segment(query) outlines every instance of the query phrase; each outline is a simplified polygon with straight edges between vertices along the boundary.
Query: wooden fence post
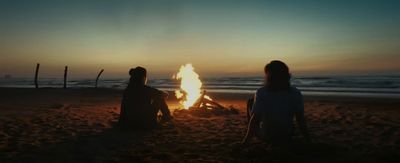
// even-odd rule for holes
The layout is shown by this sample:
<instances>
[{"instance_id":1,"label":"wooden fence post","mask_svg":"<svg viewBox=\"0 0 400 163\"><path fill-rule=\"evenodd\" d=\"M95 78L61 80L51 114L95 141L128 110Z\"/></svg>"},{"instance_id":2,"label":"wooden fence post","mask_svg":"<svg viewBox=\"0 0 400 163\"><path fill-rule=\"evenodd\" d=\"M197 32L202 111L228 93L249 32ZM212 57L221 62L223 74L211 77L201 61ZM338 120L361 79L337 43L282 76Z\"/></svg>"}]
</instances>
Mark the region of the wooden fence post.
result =
<instances>
[{"instance_id":1,"label":"wooden fence post","mask_svg":"<svg viewBox=\"0 0 400 163\"><path fill-rule=\"evenodd\" d=\"M98 86L98 82L99 78L103 72L105 70L103 69L102 69L97 76L95 83L95 88L99 87Z\"/></svg>"},{"instance_id":2,"label":"wooden fence post","mask_svg":"<svg viewBox=\"0 0 400 163\"><path fill-rule=\"evenodd\" d=\"M40 65L38 62L36 66L35 76L34 80L35 88L39 88L38 83L38 76Z\"/></svg>"},{"instance_id":3,"label":"wooden fence post","mask_svg":"<svg viewBox=\"0 0 400 163\"><path fill-rule=\"evenodd\" d=\"M65 66L64 75L64 84L63 88L66 89L67 87L67 78L68 66Z\"/></svg>"}]
</instances>

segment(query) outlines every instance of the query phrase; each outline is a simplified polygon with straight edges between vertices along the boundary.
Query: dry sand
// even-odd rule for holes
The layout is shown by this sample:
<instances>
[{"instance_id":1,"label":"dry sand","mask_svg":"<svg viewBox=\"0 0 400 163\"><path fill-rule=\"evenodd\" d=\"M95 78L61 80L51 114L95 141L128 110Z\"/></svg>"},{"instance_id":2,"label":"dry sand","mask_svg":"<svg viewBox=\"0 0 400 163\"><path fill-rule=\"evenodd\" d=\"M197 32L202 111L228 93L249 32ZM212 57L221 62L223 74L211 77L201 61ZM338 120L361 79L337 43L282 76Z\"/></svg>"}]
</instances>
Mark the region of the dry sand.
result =
<instances>
[{"instance_id":1,"label":"dry sand","mask_svg":"<svg viewBox=\"0 0 400 163\"><path fill-rule=\"evenodd\" d=\"M118 119L121 91L105 89L96 90L92 89L28 89L0 88L0 162L253 162L282 161L319 162L352 162L356 161L373 162L400 162L400 101L387 99L332 97L305 97L305 110L313 140L313 144L306 144L302 142L301 136L295 135L296 148L294 153L283 156L279 153L272 151L268 145L258 140L253 140L250 144L244 145L239 143L246 131L246 124L245 103L250 94L210 94L214 99L226 106L231 106L240 109L240 114L204 117L193 115L186 112L175 112L173 121L164 124L157 130L150 132L124 132L112 127ZM168 102L172 109L177 108L178 104L176 99L171 98Z\"/></svg>"}]
</instances>

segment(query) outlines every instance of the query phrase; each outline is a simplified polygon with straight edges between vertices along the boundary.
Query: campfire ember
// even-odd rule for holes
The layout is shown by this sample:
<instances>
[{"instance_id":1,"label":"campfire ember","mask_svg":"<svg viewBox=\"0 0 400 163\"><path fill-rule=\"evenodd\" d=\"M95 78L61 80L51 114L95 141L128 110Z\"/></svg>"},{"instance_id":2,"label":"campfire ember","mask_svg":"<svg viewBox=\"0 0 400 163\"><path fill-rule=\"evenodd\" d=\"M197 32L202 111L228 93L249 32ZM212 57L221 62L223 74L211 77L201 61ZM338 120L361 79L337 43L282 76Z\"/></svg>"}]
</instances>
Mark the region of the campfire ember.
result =
<instances>
[{"instance_id":1,"label":"campfire ember","mask_svg":"<svg viewBox=\"0 0 400 163\"><path fill-rule=\"evenodd\" d=\"M179 71L173 78L180 81L180 89L175 91L175 96L177 97L184 109L189 110L206 110L211 111L217 113L238 113L237 109L231 108L229 109L218 103L206 94L206 90L202 90L202 83L200 79L198 74L194 71L194 67L190 64L186 64L181 66Z\"/></svg>"}]
</instances>

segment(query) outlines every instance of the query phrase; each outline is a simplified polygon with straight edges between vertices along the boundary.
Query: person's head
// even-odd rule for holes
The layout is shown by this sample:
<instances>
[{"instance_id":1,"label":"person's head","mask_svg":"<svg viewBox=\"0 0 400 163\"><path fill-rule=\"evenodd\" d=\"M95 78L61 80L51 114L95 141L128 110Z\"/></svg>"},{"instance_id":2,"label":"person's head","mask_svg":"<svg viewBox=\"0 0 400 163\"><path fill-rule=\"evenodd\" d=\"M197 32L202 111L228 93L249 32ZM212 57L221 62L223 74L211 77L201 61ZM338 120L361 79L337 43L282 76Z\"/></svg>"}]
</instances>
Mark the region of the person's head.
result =
<instances>
[{"instance_id":1,"label":"person's head","mask_svg":"<svg viewBox=\"0 0 400 163\"><path fill-rule=\"evenodd\" d=\"M146 85L147 81L147 72L145 68L138 66L138 67L130 69L129 73L130 77L130 83L133 84L142 85Z\"/></svg>"},{"instance_id":2,"label":"person's head","mask_svg":"<svg viewBox=\"0 0 400 163\"><path fill-rule=\"evenodd\" d=\"M290 82L291 74L289 73L289 69L287 65L281 61L277 60L274 60L267 64L264 69L265 75L265 82L266 86L269 90L276 91L285 90L289 90L290 86Z\"/></svg>"}]
</instances>

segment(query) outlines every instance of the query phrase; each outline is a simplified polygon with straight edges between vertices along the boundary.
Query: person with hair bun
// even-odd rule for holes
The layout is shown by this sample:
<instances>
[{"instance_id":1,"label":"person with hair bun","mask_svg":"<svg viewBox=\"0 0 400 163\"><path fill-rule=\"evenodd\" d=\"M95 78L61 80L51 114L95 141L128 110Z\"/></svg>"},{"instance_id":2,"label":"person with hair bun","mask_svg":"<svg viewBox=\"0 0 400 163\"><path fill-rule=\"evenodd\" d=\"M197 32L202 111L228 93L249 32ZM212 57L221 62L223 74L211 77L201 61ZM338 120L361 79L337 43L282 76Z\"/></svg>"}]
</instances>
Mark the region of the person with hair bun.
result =
<instances>
[{"instance_id":1,"label":"person with hair bun","mask_svg":"<svg viewBox=\"0 0 400 163\"><path fill-rule=\"evenodd\" d=\"M121 104L121 108L119 122L119 126L125 129L138 130L148 130L157 127L158 119L157 121L158 114L161 110L162 115L161 120L170 120L172 117L169 110L168 106L165 100L168 96L167 93L151 87L146 85L147 81L147 72L145 68L141 67L131 68L129 72L130 78L127 88L124 91Z\"/></svg>"}]
</instances>

